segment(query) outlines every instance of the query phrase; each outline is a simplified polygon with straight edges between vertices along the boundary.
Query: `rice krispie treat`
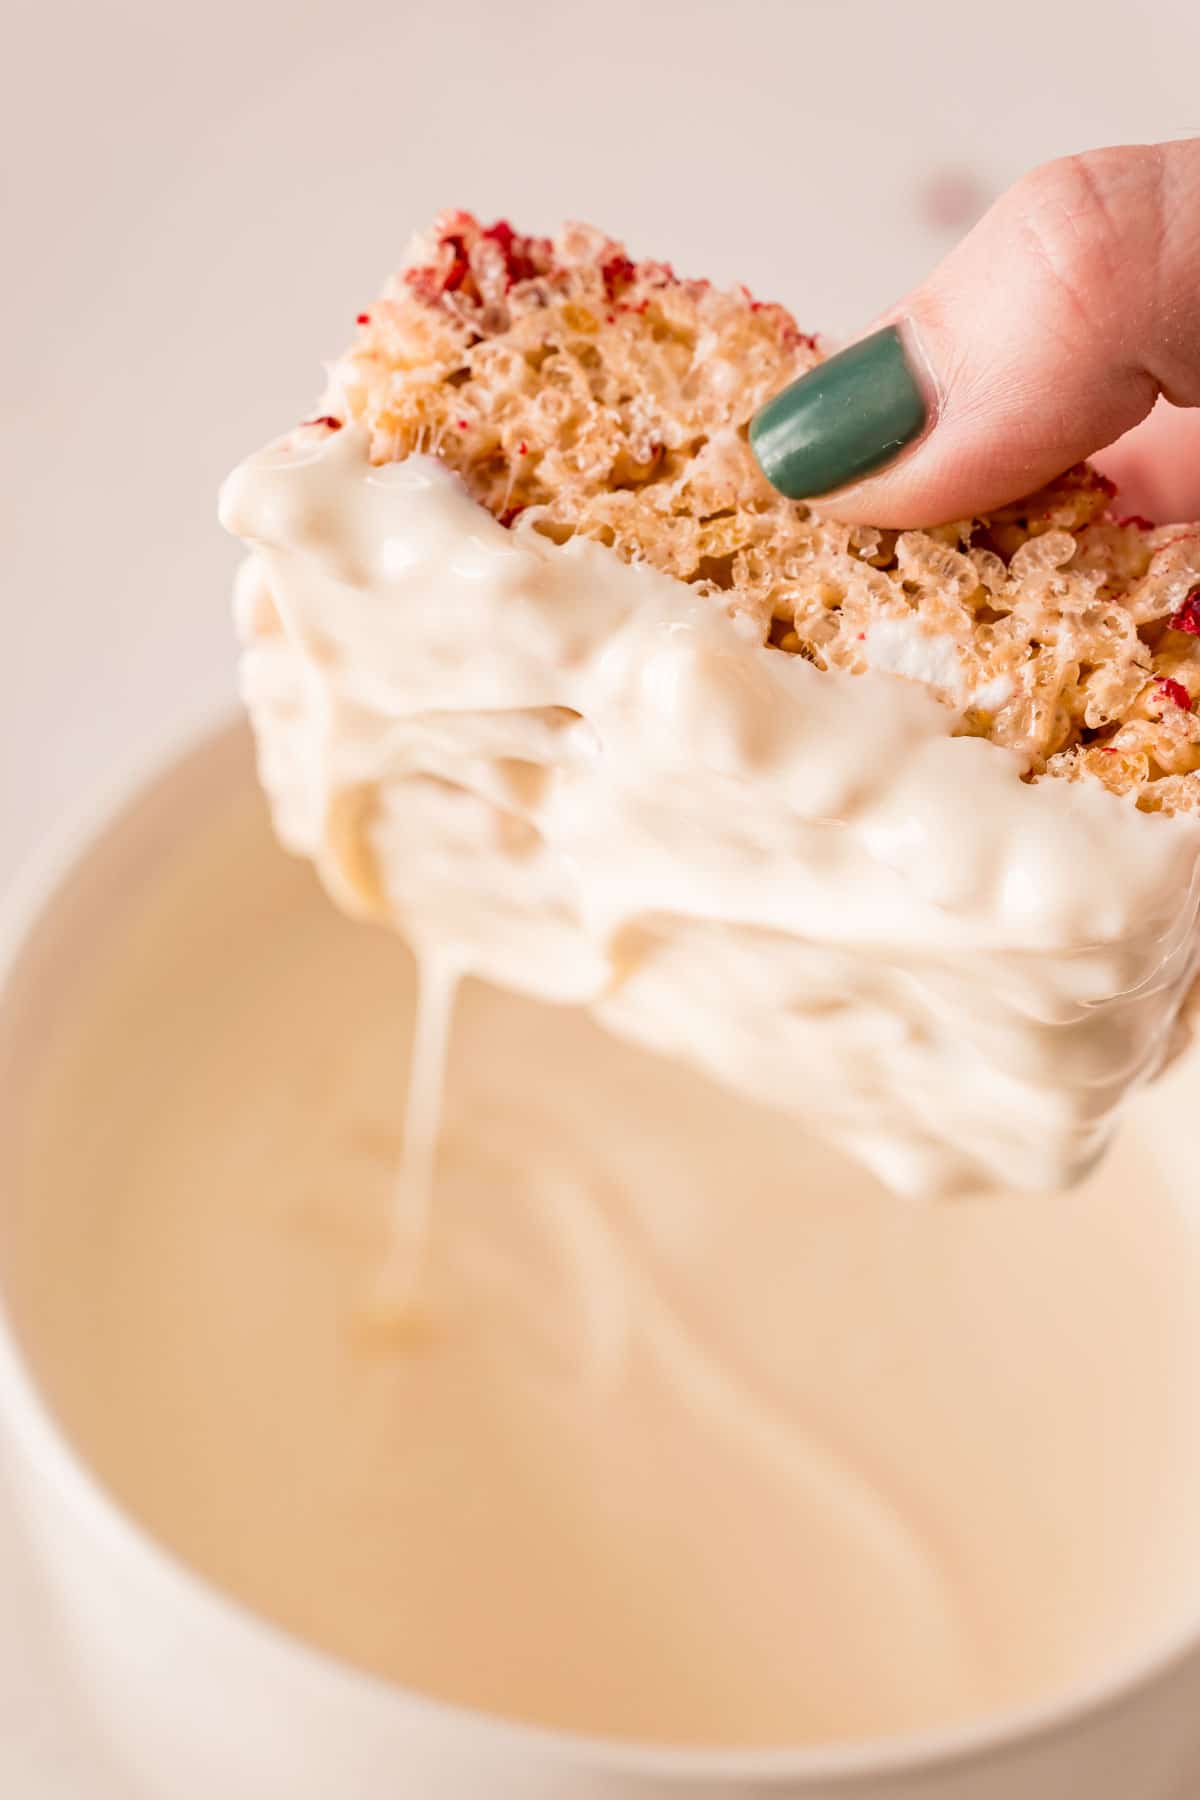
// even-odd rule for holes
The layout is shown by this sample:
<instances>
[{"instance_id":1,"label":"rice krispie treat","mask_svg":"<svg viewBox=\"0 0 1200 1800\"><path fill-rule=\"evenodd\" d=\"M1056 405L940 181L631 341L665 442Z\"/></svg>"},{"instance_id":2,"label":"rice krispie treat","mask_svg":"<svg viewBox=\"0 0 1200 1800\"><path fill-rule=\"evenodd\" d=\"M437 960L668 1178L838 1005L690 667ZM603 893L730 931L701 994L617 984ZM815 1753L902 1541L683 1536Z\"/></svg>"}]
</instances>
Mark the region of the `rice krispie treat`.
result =
<instances>
[{"instance_id":1,"label":"rice krispie treat","mask_svg":"<svg viewBox=\"0 0 1200 1800\"><path fill-rule=\"evenodd\" d=\"M1200 530L1120 517L1111 485L1086 465L991 517L903 533L845 526L773 491L755 465L746 426L763 401L819 359L819 346L782 307L686 278L581 225L551 241L449 212L413 246L406 266L365 311L314 415L230 480L224 516L255 552L240 588L247 693L281 830L346 898L419 936L449 938L468 967L514 985L585 1002L616 1028L687 1056L848 1143L897 1186L920 1191L1011 1181L1052 1185L1078 1173L1103 1145L1118 1098L1165 1060L1194 963L1193 877L1200 838Z\"/></svg>"},{"instance_id":2,"label":"rice krispie treat","mask_svg":"<svg viewBox=\"0 0 1200 1800\"><path fill-rule=\"evenodd\" d=\"M623 245L583 226L569 226L557 241L519 236L503 221L486 229L466 213L448 213L411 248L409 264L358 319L358 339L334 368L328 416L363 421L377 463L430 452L458 472L472 495L506 526L519 519L559 543L580 534L697 587L766 642L824 668L880 668L923 680L960 715L956 729L1015 749L1030 775L1092 776L1148 809L1197 809L1200 785L1184 781L1200 764L1200 530L1114 516L1112 485L1087 465L990 518L901 533L844 526L771 490L751 456L745 427L764 400L820 359L817 338L800 331L785 308L676 276L666 263L629 261Z\"/></svg>"}]
</instances>

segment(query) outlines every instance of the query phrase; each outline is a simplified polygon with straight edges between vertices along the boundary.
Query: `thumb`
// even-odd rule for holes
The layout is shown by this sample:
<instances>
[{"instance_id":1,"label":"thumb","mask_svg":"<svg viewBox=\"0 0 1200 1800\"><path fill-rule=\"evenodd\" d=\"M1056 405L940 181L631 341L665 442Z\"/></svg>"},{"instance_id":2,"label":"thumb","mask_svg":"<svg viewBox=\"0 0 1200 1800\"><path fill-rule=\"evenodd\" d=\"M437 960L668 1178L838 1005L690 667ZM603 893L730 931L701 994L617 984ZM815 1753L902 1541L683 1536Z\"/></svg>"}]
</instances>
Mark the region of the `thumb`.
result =
<instances>
[{"instance_id":1,"label":"thumb","mask_svg":"<svg viewBox=\"0 0 1200 1800\"><path fill-rule=\"evenodd\" d=\"M1200 406L1200 138L1167 145L1106 149L1041 166L1008 191L937 269L875 332L822 364L768 402L751 424L751 442L766 477L792 499L831 495L821 509L850 521L889 526L931 525L988 511L1039 487L1082 458L1111 443L1147 415L1160 393L1180 406Z\"/></svg>"}]
</instances>

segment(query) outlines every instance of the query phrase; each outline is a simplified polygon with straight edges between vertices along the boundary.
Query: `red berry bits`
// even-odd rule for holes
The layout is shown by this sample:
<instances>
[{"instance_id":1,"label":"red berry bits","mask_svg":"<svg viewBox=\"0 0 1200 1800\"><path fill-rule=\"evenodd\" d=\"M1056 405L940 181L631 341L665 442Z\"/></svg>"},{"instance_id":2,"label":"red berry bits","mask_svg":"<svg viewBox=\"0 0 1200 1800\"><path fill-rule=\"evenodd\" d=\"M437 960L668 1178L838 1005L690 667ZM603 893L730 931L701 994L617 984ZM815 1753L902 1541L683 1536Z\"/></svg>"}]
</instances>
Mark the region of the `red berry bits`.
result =
<instances>
[{"instance_id":1,"label":"red berry bits","mask_svg":"<svg viewBox=\"0 0 1200 1800\"><path fill-rule=\"evenodd\" d=\"M362 326L370 323L370 313L365 311L356 314L356 324Z\"/></svg>"},{"instance_id":2,"label":"red berry bits","mask_svg":"<svg viewBox=\"0 0 1200 1800\"><path fill-rule=\"evenodd\" d=\"M1200 585L1190 591L1179 610L1173 615L1169 622L1171 628L1200 638Z\"/></svg>"},{"instance_id":3,"label":"red berry bits","mask_svg":"<svg viewBox=\"0 0 1200 1800\"><path fill-rule=\"evenodd\" d=\"M497 244L505 259L506 284L509 288L519 282L532 279L548 270L552 248L549 239L520 236L507 220L500 220L480 232L481 240Z\"/></svg>"},{"instance_id":4,"label":"red berry bits","mask_svg":"<svg viewBox=\"0 0 1200 1800\"><path fill-rule=\"evenodd\" d=\"M345 422L331 415L321 415L301 421L304 426L322 426L332 430L340 430Z\"/></svg>"},{"instance_id":5,"label":"red berry bits","mask_svg":"<svg viewBox=\"0 0 1200 1800\"><path fill-rule=\"evenodd\" d=\"M1174 678L1163 678L1157 683L1156 692L1186 712L1192 711L1192 698L1186 687Z\"/></svg>"},{"instance_id":6,"label":"red berry bits","mask_svg":"<svg viewBox=\"0 0 1200 1800\"><path fill-rule=\"evenodd\" d=\"M505 292L517 284L552 274L553 248L548 238L522 236L504 219L484 228L470 213L459 211L443 215L438 233L436 260L404 271L403 279L420 299L430 305L441 303L447 295L456 294L475 305L483 300L479 282L487 289L495 280L497 251Z\"/></svg>"},{"instance_id":7,"label":"red berry bits","mask_svg":"<svg viewBox=\"0 0 1200 1800\"><path fill-rule=\"evenodd\" d=\"M602 264L600 271L606 297L611 300L615 298L619 291L631 284L635 277L635 264L625 255L614 255Z\"/></svg>"}]
</instances>

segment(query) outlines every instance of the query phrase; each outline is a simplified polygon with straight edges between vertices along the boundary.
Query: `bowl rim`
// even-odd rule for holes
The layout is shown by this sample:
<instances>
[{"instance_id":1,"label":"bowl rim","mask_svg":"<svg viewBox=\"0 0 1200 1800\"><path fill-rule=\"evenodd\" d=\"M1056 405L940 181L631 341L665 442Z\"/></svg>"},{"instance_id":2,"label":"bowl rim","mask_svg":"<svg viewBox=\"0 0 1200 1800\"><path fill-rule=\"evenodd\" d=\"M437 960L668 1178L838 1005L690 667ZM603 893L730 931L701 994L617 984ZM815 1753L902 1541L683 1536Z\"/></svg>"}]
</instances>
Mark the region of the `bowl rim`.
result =
<instances>
[{"instance_id":1,"label":"bowl rim","mask_svg":"<svg viewBox=\"0 0 1200 1800\"><path fill-rule=\"evenodd\" d=\"M13 1438L37 1475L61 1495L76 1523L104 1552L173 1592L176 1601L258 1644L307 1686L332 1687L375 1709L405 1709L443 1732L467 1733L500 1752L633 1777L662 1777L699 1786L740 1780L766 1787L904 1775L999 1761L1074 1730L1176 1674L1190 1658L1200 1658L1200 1618L1162 1633L1135 1655L1119 1661L1101 1677L1078 1683L1042 1701L953 1726L858 1740L790 1747L707 1749L602 1737L503 1718L402 1687L296 1637L213 1584L141 1525L88 1467L40 1393L34 1368L19 1345L0 1284L0 1410L7 1415ZM0 895L0 1009L43 921L117 830L191 766L206 762L248 730L240 711L225 704L205 707L121 762L40 838Z\"/></svg>"}]
</instances>

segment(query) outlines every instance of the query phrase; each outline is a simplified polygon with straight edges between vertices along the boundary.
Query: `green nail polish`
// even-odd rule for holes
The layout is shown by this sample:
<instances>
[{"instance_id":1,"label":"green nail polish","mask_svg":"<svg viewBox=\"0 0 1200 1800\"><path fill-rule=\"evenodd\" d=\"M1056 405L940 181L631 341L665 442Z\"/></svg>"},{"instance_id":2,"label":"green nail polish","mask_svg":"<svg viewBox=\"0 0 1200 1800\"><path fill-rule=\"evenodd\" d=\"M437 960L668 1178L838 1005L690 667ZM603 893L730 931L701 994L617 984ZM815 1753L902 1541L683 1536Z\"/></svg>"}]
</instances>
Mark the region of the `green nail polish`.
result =
<instances>
[{"instance_id":1,"label":"green nail polish","mask_svg":"<svg viewBox=\"0 0 1200 1800\"><path fill-rule=\"evenodd\" d=\"M757 413L750 426L750 443L765 477L787 497L798 500L829 493L880 469L924 431L929 412L897 326L888 326L838 353L776 395Z\"/></svg>"}]
</instances>

